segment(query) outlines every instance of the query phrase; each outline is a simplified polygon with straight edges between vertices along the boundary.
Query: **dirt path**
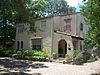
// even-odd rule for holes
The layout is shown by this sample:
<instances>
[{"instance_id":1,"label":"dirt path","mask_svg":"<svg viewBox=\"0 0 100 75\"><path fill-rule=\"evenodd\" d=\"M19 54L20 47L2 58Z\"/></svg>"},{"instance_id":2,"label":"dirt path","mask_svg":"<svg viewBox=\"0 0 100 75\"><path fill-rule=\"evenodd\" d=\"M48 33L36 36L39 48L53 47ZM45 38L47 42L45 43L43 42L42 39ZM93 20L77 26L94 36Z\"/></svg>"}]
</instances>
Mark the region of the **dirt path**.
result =
<instances>
[{"instance_id":1,"label":"dirt path","mask_svg":"<svg viewBox=\"0 0 100 75\"><path fill-rule=\"evenodd\" d=\"M25 60L14 60L10 58L0 58L0 75L88 75L95 74L99 72L100 72L100 60L97 61L92 63L87 63L83 65L72 65L59 63L51 62L36 62Z\"/></svg>"}]
</instances>

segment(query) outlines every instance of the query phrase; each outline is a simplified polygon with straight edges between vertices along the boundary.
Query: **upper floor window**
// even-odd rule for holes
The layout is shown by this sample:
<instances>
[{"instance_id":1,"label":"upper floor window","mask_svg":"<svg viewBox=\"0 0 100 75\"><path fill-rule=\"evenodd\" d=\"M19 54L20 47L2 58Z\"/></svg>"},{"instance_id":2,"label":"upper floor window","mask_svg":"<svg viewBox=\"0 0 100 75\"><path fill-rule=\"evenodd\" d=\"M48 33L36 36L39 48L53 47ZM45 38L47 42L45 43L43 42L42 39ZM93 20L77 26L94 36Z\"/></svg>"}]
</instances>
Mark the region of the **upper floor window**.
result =
<instances>
[{"instance_id":1,"label":"upper floor window","mask_svg":"<svg viewBox=\"0 0 100 75\"><path fill-rule=\"evenodd\" d=\"M35 23L31 23L33 24L30 24L29 29L30 32L36 32L36 28Z\"/></svg>"},{"instance_id":2,"label":"upper floor window","mask_svg":"<svg viewBox=\"0 0 100 75\"><path fill-rule=\"evenodd\" d=\"M71 20L67 20L65 21L64 30L71 30Z\"/></svg>"},{"instance_id":3,"label":"upper floor window","mask_svg":"<svg viewBox=\"0 0 100 75\"><path fill-rule=\"evenodd\" d=\"M83 23L80 23L80 30L83 31Z\"/></svg>"},{"instance_id":4,"label":"upper floor window","mask_svg":"<svg viewBox=\"0 0 100 75\"><path fill-rule=\"evenodd\" d=\"M42 31L45 31L46 29L46 21L41 21L41 26L40 27Z\"/></svg>"},{"instance_id":5,"label":"upper floor window","mask_svg":"<svg viewBox=\"0 0 100 75\"><path fill-rule=\"evenodd\" d=\"M18 27L18 32L20 33L24 31L24 25L18 25L17 29Z\"/></svg>"}]
</instances>

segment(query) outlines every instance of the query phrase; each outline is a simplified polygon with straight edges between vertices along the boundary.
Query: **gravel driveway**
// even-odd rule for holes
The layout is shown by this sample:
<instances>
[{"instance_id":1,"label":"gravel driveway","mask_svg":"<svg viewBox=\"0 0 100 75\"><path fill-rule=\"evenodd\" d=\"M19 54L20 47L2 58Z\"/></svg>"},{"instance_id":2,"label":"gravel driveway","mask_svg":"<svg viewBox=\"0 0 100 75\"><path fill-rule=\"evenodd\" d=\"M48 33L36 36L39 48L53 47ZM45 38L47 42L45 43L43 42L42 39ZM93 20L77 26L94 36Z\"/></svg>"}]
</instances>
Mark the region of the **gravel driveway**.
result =
<instances>
[{"instance_id":1,"label":"gravel driveway","mask_svg":"<svg viewBox=\"0 0 100 75\"><path fill-rule=\"evenodd\" d=\"M98 72L100 72L100 60L97 61L92 63L87 63L83 65L72 65L59 63L51 62L36 62L25 60L17 60L9 58L0 58L0 75L97 75Z\"/></svg>"}]
</instances>

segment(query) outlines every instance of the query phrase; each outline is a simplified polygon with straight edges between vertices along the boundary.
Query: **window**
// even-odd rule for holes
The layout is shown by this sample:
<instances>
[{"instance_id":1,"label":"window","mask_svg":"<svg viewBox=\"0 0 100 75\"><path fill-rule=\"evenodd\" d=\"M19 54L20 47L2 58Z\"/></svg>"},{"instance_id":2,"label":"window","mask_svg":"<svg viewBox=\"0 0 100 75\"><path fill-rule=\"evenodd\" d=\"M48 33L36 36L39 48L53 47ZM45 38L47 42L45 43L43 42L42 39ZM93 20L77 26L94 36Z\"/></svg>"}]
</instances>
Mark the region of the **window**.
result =
<instances>
[{"instance_id":1,"label":"window","mask_svg":"<svg viewBox=\"0 0 100 75\"><path fill-rule=\"evenodd\" d=\"M35 24L30 24L30 31L32 32L36 32L36 29Z\"/></svg>"},{"instance_id":2,"label":"window","mask_svg":"<svg viewBox=\"0 0 100 75\"><path fill-rule=\"evenodd\" d=\"M18 33L20 33L24 31L24 25L18 25L17 29L18 27Z\"/></svg>"},{"instance_id":3,"label":"window","mask_svg":"<svg viewBox=\"0 0 100 75\"><path fill-rule=\"evenodd\" d=\"M21 41L21 49L23 49L23 41Z\"/></svg>"},{"instance_id":4,"label":"window","mask_svg":"<svg viewBox=\"0 0 100 75\"><path fill-rule=\"evenodd\" d=\"M80 40L80 50L82 50L82 42Z\"/></svg>"},{"instance_id":5,"label":"window","mask_svg":"<svg viewBox=\"0 0 100 75\"><path fill-rule=\"evenodd\" d=\"M20 44L18 40L17 42L17 50L19 50L19 44Z\"/></svg>"},{"instance_id":6,"label":"window","mask_svg":"<svg viewBox=\"0 0 100 75\"><path fill-rule=\"evenodd\" d=\"M64 30L71 30L71 20L67 20L69 21L65 21Z\"/></svg>"},{"instance_id":7,"label":"window","mask_svg":"<svg viewBox=\"0 0 100 75\"><path fill-rule=\"evenodd\" d=\"M36 39L32 40L32 49L35 50L41 50L41 39Z\"/></svg>"},{"instance_id":8,"label":"window","mask_svg":"<svg viewBox=\"0 0 100 75\"><path fill-rule=\"evenodd\" d=\"M46 21L41 21L41 30L44 31L46 30Z\"/></svg>"},{"instance_id":9,"label":"window","mask_svg":"<svg viewBox=\"0 0 100 75\"><path fill-rule=\"evenodd\" d=\"M80 30L83 31L83 23L80 23Z\"/></svg>"}]
</instances>

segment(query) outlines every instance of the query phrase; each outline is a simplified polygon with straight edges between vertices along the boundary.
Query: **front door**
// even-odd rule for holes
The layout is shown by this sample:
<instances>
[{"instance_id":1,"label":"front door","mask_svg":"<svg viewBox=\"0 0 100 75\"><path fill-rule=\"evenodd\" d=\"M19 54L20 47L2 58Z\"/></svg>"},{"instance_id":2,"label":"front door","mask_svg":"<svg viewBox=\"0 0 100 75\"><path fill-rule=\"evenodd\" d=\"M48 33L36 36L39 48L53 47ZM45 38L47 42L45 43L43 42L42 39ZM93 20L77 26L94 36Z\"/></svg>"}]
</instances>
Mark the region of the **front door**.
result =
<instances>
[{"instance_id":1,"label":"front door","mask_svg":"<svg viewBox=\"0 0 100 75\"><path fill-rule=\"evenodd\" d=\"M65 55L67 52L67 44L65 40L60 40L58 44L58 57L65 57Z\"/></svg>"}]
</instances>

